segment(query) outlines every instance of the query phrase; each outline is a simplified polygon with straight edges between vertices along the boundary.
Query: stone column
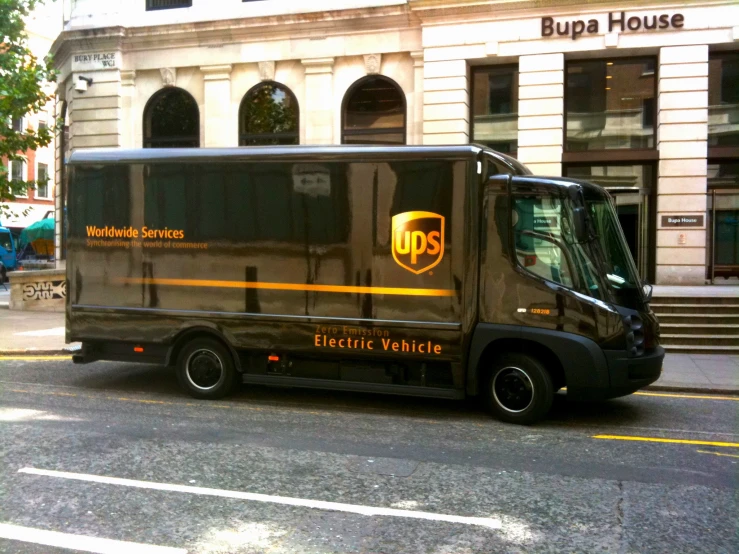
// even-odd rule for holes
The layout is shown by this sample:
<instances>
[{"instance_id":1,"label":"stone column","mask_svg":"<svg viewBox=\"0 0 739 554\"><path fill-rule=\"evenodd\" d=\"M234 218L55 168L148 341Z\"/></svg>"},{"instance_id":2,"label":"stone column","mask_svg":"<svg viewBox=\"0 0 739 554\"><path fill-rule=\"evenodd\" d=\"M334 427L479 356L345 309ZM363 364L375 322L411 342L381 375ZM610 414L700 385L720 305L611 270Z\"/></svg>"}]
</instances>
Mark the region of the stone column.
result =
<instances>
[{"instance_id":1,"label":"stone column","mask_svg":"<svg viewBox=\"0 0 739 554\"><path fill-rule=\"evenodd\" d=\"M204 134L203 147L229 147L238 145L238 124L237 117L232 113L231 98L231 82L230 77L232 68L231 64L200 67L204 81Z\"/></svg>"},{"instance_id":2,"label":"stone column","mask_svg":"<svg viewBox=\"0 0 739 554\"><path fill-rule=\"evenodd\" d=\"M467 62L463 59L447 61L425 61L423 68L423 143L428 145L441 144L465 144L469 142L470 111L469 106L469 95Z\"/></svg>"},{"instance_id":3,"label":"stone column","mask_svg":"<svg viewBox=\"0 0 739 554\"><path fill-rule=\"evenodd\" d=\"M658 174L656 280L657 284L704 284L706 276L706 225L708 86L708 45L661 47L659 60L658 127L659 170ZM662 225L662 216L688 215L703 215L703 227L668 227Z\"/></svg>"},{"instance_id":4,"label":"stone column","mask_svg":"<svg viewBox=\"0 0 739 554\"><path fill-rule=\"evenodd\" d=\"M136 92L135 83L136 71L121 71L121 119L122 123L121 132L121 145L126 148L130 148L141 147L141 141L136 140L135 126L136 116L133 110Z\"/></svg>"},{"instance_id":5,"label":"stone column","mask_svg":"<svg viewBox=\"0 0 739 554\"><path fill-rule=\"evenodd\" d=\"M556 176L562 173L564 94L564 54L551 54L520 56L519 60L518 145L518 159L529 167L535 174Z\"/></svg>"},{"instance_id":6,"label":"stone column","mask_svg":"<svg viewBox=\"0 0 739 554\"><path fill-rule=\"evenodd\" d=\"M118 147L122 146L121 108L122 102L121 72L117 69L111 69L101 70L95 69L73 72L67 93L70 100L68 106L70 118L70 149L98 147ZM93 80L85 92L75 90L74 84L79 80L80 76Z\"/></svg>"},{"instance_id":7,"label":"stone column","mask_svg":"<svg viewBox=\"0 0 739 554\"><path fill-rule=\"evenodd\" d=\"M424 77L424 70L423 51L410 52L414 67L414 79L413 110L408 112L407 117L412 116L412 125L409 125L407 130L408 134L407 140L408 144L417 145L423 144L423 112L424 101L423 97Z\"/></svg>"},{"instance_id":8,"label":"stone column","mask_svg":"<svg viewBox=\"0 0 739 554\"><path fill-rule=\"evenodd\" d=\"M305 105L301 106L301 110L305 110L305 144L335 144L340 143L340 137L334 137L334 113L338 111L333 99L333 72L334 58L301 59L301 62L305 68Z\"/></svg>"}]
</instances>

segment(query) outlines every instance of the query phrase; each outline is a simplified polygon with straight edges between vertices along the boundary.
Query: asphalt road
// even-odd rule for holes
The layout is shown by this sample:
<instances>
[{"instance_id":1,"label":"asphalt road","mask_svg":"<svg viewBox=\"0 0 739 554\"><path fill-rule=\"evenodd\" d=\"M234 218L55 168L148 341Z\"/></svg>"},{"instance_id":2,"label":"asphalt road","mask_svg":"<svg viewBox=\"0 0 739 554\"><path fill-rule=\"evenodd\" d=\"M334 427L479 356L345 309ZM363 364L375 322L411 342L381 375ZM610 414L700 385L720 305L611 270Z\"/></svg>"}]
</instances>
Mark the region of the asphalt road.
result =
<instances>
[{"instance_id":1,"label":"asphalt road","mask_svg":"<svg viewBox=\"0 0 739 554\"><path fill-rule=\"evenodd\" d=\"M549 421L532 427L512 426L493 420L472 403L306 390L246 387L234 398L217 402L195 401L178 390L172 369L105 362L76 367L66 359L0 359L0 552L61 553L84 547L93 552L211 553L394 552L453 554L512 552L736 553L739 549L739 398L704 395L649 393L598 404L573 404L558 396ZM658 443L651 439L688 441Z\"/></svg>"}]
</instances>

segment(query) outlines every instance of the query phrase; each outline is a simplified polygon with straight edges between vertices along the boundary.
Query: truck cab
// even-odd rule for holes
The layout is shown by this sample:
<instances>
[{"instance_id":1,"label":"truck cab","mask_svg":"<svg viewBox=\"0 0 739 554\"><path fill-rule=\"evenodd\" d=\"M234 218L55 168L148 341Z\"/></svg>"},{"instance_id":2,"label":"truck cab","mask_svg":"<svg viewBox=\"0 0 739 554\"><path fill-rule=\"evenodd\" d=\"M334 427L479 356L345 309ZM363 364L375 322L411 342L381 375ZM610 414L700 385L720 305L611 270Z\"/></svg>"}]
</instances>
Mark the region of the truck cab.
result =
<instances>
[{"instance_id":1,"label":"truck cab","mask_svg":"<svg viewBox=\"0 0 739 554\"><path fill-rule=\"evenodd\" d=\"M16 256L15 242L9 229L4 227L0 226L0 282L3 283L7 280L7 272L15 269L17 261Z\"/></svg>"}]
</instances>

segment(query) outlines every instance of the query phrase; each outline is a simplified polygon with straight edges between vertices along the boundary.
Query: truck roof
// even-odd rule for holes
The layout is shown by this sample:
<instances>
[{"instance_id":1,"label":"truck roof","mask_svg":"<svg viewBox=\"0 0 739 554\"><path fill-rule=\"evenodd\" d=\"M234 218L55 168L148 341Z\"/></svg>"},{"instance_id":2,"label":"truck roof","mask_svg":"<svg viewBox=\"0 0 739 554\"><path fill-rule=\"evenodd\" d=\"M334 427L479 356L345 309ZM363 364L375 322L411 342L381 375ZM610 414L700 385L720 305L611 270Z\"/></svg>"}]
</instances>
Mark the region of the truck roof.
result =
<instances>
[{"instance_id":1,"label":"truck roof","mask_svg":"<svg viewBox=\"0 0 739 554\"><path fill-rule=\"evenodd\" d=\"M558 176L523 175L514 177L517 183L529 183L539 185L544 184L556 187L562 187L566 188L576 186L585 191L589 191L599 196L609 196L608 190L594 183L580 179Z\"/></svg>"},{"instance_id":2,"label":"truck roof","mask_svg":"<svg viewBox=\"0 0 739 554\"><path fill-rule=\"evenodd\" d=\"M210 161L260 160L274 158L283 158L308 161L319 159L329 160L361 157L363 160L382 159L392 157L413 159L433 157L455 158L476 156L482 151L487 149L478 145L424 146L364 146L342 145L321 146L311 145L293 145L291 146L261 146L218 148L150 148L132 149L110 148L80 149L72 153L68 161L69 165L113 163L150 162L156 161L169 162L193 161L206 159Z\"/></svg>"}]
</instances>

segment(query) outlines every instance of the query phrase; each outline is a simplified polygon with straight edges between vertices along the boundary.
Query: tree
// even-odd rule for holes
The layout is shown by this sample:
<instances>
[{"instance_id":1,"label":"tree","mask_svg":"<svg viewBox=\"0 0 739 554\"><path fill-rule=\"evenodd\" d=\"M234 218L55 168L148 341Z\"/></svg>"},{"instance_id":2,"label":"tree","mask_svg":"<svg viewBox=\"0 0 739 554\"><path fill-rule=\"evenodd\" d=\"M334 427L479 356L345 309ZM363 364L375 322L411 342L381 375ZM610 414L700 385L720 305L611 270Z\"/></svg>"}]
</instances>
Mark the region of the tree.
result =
<instances>
[{"instance_id":1,"label":"tree","mask_svg":"<svg viewBox=\"0 0 739 554\"><path fill-rule=\"evenodd\" d=\"M35 181L12 181L12 177L9 173L9 161L25 161L24 152L48 145L51 141L58 125L53 125L38 129L16 129L14 123L26 116L41 111L54 96L46 93L43 86L56 80L56 72L53 68L50 55L41 62L33 55L28 46L28 38L25 27L25 19L43 0L0 0L0 159L2 163L0 170L0 214L3 210L5 202L15 200L16 194L24 194L29 186L35 186Z\"/></svg>"}]
</instances>

